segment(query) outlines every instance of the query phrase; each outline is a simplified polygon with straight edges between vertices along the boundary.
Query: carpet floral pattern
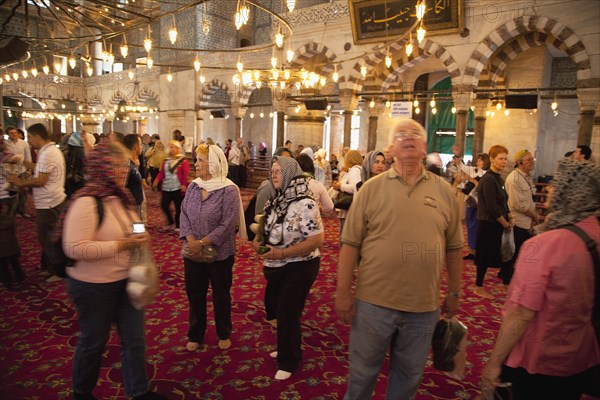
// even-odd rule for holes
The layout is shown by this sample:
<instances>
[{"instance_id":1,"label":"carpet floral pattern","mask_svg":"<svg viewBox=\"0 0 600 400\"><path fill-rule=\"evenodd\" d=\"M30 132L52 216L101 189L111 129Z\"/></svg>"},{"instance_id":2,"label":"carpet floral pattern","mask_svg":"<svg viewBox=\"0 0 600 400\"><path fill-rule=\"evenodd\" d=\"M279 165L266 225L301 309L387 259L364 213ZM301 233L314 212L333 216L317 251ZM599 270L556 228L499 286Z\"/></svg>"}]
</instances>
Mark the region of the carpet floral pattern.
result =
<instances>
[{"instance_id":1,"label":"carpet floral pattern","mask_svg":"<svg viewBox=\"0 0 600 400\"><path fill-rule=\"evenodd\" d=\"M339 229L337 218L325 217L326 242L322 249L321 270L308 299L302 323L303 345L303 361L300 368L287 381L275 381L276 364L268 352L275 350L276 330L266 323L262 299L265 285L259 259L248 244L240 244L234 268L233 297L233 347L224 351L218 349L211 308L205 346L195 353L185 350L188 311L179 241L174 233L162 233L158 230L164 223L157 193L148 192L149 227L154 255L161 271L160 296L146 311L147 370L152 382L152 388L166 394L172 399L323 399L342 399L346 388L349 327L338 322L335 314L333 294L335 290ZM72 393L70 383L72 357L78 338L78 328L74 308L65 290L65 282L48 283L38 274L39 248L35 233L35 219L17 219L17 227L22 253L21 262L28 276L17 292L0 289L0 398L7 400L71 399ZM462 381L451 379L428 364L416 399L471 399L477 396L480 372L495 339L500 320L500 312L504 296L501 285L492 272L488 273L489 290L496 296L493 302L474 297L470 289L474 280L474 266L466 264L463 283L464 293L459 318L469 327L469 341L466 376ZM120 349L117 335L113 330L105 352L99 381L94 393L100 399L125 399L120 366ZM374 399L384 399L388 371L385 366L379 377ZM244 200L248 201L252 193L244 191Z\"/></svg>"}]
</instances>

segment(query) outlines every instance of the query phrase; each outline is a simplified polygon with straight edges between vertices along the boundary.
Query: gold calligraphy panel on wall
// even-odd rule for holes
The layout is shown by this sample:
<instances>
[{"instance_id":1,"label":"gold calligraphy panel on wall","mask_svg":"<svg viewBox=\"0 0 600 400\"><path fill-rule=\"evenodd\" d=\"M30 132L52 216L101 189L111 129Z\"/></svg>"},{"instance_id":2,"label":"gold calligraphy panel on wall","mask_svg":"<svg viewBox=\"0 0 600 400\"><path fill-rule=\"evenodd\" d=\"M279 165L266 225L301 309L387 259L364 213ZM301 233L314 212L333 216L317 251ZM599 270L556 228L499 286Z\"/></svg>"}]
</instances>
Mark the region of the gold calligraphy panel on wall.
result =
<instances>
[{"instance_id":1,"label":"gold calligraphy panel on wall","mask_svg":"<svg viewBox=\"0 0 600 400\"><path fill-rule=\"evenodd\" d=\"M349 0L353 33L355 43L364 43L380 41L405 33L416 21L416 11L415 6L418 0ZM426 0L426 12L424 20L425 28L430 35L456 33L463 31L463 0Z\"/></svg>"}]
</instances>

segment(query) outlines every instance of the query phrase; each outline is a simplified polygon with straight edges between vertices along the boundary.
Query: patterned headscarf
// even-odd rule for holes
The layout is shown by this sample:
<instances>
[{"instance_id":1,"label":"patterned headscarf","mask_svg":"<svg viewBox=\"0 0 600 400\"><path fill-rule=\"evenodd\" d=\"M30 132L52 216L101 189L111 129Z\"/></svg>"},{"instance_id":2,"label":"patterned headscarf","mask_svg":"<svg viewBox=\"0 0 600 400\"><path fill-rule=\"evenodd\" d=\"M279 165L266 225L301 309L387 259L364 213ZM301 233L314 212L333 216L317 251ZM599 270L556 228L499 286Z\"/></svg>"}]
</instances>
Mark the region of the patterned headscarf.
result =
<instances>
[{"instance_id":1,"label":"patterned headscarf","mask_svg":"<svg viewBox=\"0 0 600 400\"><path fill-rule=\"evenodd\" d=\"M60 220L54 233L57 239L61 237L65 216L71 204L77 199L81 197L89 196L103 199L112 196L117 196L126 208L133 203L128 192L119 187L115 181L116 171L115 161L114 157L115 147L122 147L124 159L126 159L126 149L121 145L117 143L100 143L91 150L87 155L85 163L86 167L86 173L84 186L73 195L66 205L61 215ZM129 168L129 161L128 161L119 168Z\"/></svg>"},{"instance_id":2,"label":"patterned headscarf","mask_svg":"<svg viewBox=\"0 0 600 400\"><path fill-rule=\"evenodd\" d=\"M374 150L367 153L364 158L362 168L361 175L363 183L373 176L371 170L372 166L375 162L377 156L381 156L385 159L384 152Z\"/></svg>"},{"instance_id":3,"label":"patterned headscarf","mask_svg":"<svg viewBox=\"0 0 600 400\"><path fill-rule=\"evenodd\" d=\"M591 216L600 215L600 166L592 162L563 159L558 162L558 168L552 183L553 191L549 207L550 212L543 223L536 228L537 233L559 228L576 223Z\"/></svg>"},{"instance_id":4,"label":"patterned headscarf","mask_svg":"<svg viewBox=\"0 0 600 400\"><path fill-rule=\"evenodd\" d=\"M308 181L298 163L293 158L282 156L274 156L271 161L271 167L276 161L281 166L282 174L282 180L281 187L277 189L275 197L270 199L265 206L265 216L274 212L277 216L271 225L265 227L266 237L268 237L275 224L281 224L286 216L289 205L294 202L306 198L312 198L312 193L308 187ZM270 174L269 181L273 184L272 174Z\"/></svg>"}]
</instances>

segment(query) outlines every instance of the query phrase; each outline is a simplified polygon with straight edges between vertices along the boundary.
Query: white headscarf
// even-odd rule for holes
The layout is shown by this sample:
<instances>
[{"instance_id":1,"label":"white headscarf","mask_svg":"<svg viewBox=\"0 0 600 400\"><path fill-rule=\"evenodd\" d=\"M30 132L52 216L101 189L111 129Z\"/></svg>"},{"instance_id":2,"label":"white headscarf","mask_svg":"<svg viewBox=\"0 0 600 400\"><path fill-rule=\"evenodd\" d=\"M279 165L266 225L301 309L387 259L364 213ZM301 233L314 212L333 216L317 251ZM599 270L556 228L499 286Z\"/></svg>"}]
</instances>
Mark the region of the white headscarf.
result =
<instances>
[{"instance_id":1,"label":"white headscarf","mask_svg":"<svg viewBox=\"0 0 600 400\"><path fill-rule=\"evenodd\" d=\"M204 180L199 177L193 180L200 188L208 192L222 189L228 186L234 186L239 196L239 227L238 231L241 239L247 240L247 235L244 214L244 210L239 188L231 180L227 178L228 170L228 162L222 150L217 145L208 145L209 151L208 158L209 168L209 172L211 176L211 180Z\"/></svg>"}]
</instances>

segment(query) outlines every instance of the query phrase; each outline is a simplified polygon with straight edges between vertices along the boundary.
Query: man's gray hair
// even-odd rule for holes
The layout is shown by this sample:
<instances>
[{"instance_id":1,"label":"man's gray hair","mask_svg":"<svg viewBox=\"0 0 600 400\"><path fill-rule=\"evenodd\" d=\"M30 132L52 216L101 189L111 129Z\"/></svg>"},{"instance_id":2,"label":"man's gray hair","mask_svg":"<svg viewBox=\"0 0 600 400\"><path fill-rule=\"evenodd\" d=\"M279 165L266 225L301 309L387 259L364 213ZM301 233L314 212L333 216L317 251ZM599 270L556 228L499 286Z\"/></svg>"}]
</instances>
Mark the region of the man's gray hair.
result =
<instances>
[{"instance_id":1,"label":"man's gray hair","mask_svg":"<svg viewBox=\"0 0 600 400\"><path fill-rule=\"evenodd\" d=\"M412 119L406 118L398 122L391 130L388 138L390 144L393 144L396 135L399 131L404 130L411 130L416 131L420 133L422 137L424 142L427 142L427 133L425 129L421 124L416 121Z\"/></svg>"}]
</instances>

